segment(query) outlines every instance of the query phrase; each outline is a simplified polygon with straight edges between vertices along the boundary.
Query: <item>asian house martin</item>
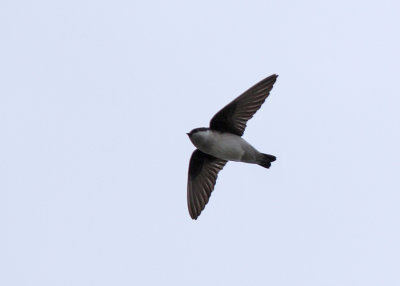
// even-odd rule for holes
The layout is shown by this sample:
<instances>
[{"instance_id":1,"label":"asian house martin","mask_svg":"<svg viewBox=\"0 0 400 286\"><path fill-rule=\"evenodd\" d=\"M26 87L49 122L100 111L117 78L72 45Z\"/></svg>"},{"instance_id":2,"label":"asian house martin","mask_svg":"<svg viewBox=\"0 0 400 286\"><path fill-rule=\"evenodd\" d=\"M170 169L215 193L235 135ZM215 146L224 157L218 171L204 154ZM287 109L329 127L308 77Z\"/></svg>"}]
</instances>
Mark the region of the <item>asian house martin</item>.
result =
<instances>
[{"instance_id":1,"label":"asian house martin","mask_svg":"<svg viewBox=\"0 0 400 286\"><path fill-rule=\"evenodd\" d=\"M200 214L208 202L215 185L218 173L225 165L229 161L235 161L256 164L266 168L270 167L272 162L276 160L275 156L262 153L257 150L241 137L245 130L247 121L251 119L264 102L269 95L278 76L274 74L262 80L246 91L223 108L211 119L209 128L197 128L186 134L197 149L192 154L189 165L187 192L187 200L189 212L192 219L197 219Z\"/></svg>"}]
</instances>

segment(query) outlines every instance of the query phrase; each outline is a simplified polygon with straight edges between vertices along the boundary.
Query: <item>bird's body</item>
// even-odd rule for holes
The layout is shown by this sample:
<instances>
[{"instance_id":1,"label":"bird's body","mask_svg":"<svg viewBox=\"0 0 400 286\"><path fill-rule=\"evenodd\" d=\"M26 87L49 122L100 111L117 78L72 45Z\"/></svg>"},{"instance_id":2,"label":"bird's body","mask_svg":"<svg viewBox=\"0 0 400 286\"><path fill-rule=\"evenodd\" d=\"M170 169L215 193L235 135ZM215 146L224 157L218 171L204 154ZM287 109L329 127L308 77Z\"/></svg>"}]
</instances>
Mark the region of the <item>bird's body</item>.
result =
<instances>
[{"instance_id":1,"label":"bird's body","mask_svg":"<svg viewBox=\"0 0 400 286\"><path fill-rule=\"evenodd\" d=\"M249 163L257 163L257 159L261 153L257 151L254 147L241 137L232 133L215 131L211 129L207 128L199 128L199 130L196 129L190 137L190 139L195 146L201 151L214 157L228 161L233 161Z\"/></svg>"},{"instance_id":2,"label":"bird's body","mask_svg":"<svg viewBox=\"0 0 400 286\"><path fill-rule=\"evenodd\" d=\"M225 165L229 161L234 161L248 163L257 164L266 168L270 167L272 162L276 160L275 156L262 153L257 150L245 140L241 136L243 135L247 122L256 112L264 102L276 81L277 75L271 75L258 83L246 91L223 108L211 119L209 128L197 128L188 133L190 139L197 149L193 153L191 157L189 167L187 196L189 212L193 219L197 219L207 203L212 192L219 172Z\"/></svg>"}]
</instances>

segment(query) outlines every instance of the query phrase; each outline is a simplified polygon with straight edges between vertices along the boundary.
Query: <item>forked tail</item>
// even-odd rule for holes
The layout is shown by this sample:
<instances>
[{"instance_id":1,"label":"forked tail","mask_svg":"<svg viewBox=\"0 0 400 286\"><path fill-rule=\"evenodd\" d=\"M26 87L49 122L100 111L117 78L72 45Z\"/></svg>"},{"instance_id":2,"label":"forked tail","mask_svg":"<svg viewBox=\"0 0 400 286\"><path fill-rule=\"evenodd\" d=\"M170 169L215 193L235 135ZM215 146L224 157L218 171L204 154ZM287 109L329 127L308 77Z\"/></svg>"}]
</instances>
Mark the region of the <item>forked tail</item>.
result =
<instances>
[{"instance_id":1,"label":"forked tail","mask_svg":"<svg viewBox=\"0 0 400 286\"><path fill-rule=\"evenodd\" d=\"M264 168L269 168L271 166L271 162L274 162L276 159L276 157L272 155L261 153L260 153L256 163L261 166L266 167Z\"/></svg>"}]
</instances>

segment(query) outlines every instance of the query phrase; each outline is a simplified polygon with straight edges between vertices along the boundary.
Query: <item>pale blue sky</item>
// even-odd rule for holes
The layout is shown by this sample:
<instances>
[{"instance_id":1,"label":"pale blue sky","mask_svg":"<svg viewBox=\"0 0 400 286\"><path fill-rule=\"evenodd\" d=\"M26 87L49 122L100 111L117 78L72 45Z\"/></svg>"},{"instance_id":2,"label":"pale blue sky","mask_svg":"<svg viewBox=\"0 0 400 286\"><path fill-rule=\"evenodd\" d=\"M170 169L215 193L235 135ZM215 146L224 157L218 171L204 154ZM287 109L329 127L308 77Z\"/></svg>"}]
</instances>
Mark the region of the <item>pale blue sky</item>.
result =
<instances>
[{"instance_id":1,"label":"pale blue sky","mask_svg":"<svg viewBox=\"0 0 400 286\"><path fill-rule=\"evenodd\" d=\"M337 285L400 285L400 180L399 84L400 64L400 6L397 1L63 1L2 1L0 5L0 132L0 285L14 286L103 285L302 285L306 286ZM209 204L197 221L190 220L186 205L187 163L194 148L185 133L196 127L207 126L212 115L246 89L271 73L280 74L270 97L248 125L244 137L261 151L276 155L278 159L269 170L254 165L229 163L221 172Z\"/></svg>"}]
</instances>

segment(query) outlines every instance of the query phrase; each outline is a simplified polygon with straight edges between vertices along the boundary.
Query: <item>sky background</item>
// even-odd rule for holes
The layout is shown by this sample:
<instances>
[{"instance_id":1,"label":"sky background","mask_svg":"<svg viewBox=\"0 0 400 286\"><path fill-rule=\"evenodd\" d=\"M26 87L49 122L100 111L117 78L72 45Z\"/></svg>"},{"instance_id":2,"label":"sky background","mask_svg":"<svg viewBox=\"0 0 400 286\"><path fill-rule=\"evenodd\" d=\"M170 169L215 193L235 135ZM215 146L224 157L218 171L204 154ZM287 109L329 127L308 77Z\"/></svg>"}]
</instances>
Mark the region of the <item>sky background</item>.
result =
<instances>
[{"instance_id":1,"label":"sky background","mask_svg":"<svg viewBox=\"0 0 400 286\"><path fill-rule=\"evenodd\" d=\"M17 1L1 0L0 8L0 285L14 286L103 285L319 285L400 285L400 150L399 76L400 72L400 4L396 1L90 1ZM250 164L228 163L221 172L209 203L197 221L190 220L186 204L187 164L194 148L185 133L196 127L206 126L217 111L249 87L273 73L280 74L270 96L261 109L249 122L244 137L262 152L273 154L278 158L269 170Z\"/></svg>"}]
</instances>

